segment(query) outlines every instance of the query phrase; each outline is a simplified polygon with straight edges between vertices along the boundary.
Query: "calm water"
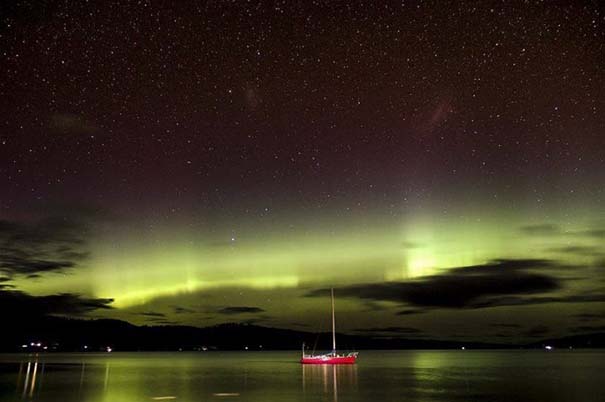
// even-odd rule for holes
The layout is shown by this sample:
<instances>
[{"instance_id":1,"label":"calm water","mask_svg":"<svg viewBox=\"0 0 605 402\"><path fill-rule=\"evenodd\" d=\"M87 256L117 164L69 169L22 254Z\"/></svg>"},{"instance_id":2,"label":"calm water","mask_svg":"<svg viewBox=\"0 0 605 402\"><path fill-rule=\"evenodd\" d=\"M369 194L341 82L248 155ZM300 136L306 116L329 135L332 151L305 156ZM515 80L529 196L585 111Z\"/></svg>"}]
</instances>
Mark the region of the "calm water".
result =
<instances>
[{"instance_id":1,"label":"calm water","mask_svg":"<svg viewBox=\"0 0 605 402\"><path fill-rule=\"evenodd\" d=\"M39 401L96 401L127 402L163 400L186 401L369 401L538 401L543 402L572 401L576 402L605 401L605 351L397 351L393 352L363 351L356 366L300 366L297 352L165 353L58 354L39 355L0 355L0 402L24 400Z\"/></svg>"}]
</instances>

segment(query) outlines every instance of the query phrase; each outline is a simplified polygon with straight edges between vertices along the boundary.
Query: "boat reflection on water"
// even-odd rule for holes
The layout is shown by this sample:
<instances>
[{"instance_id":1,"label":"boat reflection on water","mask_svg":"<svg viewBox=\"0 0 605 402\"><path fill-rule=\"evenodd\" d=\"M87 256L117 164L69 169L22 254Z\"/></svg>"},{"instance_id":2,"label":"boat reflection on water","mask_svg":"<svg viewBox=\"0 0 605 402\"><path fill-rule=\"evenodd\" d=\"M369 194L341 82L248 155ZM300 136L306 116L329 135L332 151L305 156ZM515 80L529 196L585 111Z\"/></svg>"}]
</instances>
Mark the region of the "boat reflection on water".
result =
<instances>
[{"instance_id":1,"label":"boat reflection on water","mask_svg":"<svg viewBox=\"0 0 605 402\"><path fill-rule=\"evenodd\" d=\"M301 365L302 369L302 389L304 394L308 392L313 395L322 394L327 395L332 394L332 401L337 402L340 390L341 395L345 395L356 392L357 386L357 365Z\"/></svg>"}]
</instances>

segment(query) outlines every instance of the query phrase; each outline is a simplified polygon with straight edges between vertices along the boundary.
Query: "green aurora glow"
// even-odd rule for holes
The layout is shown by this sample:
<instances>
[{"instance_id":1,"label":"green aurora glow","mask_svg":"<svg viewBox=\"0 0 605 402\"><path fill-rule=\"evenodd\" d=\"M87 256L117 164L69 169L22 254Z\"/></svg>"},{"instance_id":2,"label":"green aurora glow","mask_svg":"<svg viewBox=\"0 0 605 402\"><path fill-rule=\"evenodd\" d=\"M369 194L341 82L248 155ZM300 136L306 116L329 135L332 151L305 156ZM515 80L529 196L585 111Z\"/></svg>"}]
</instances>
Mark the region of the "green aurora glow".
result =
<instances>
[{"instance_id":1,"label":"green aurora glow","mask_svg":"<svg viewBox=\"0 0 605 402\"><path fill-rule=\"evenodd\" d=\"M237 235L205 233L192 227L183 232L179 225L146 229L139 226L114 223L99 230L90 245L91 257L78 270L68 274L48 274L42 280L15 280L17 287L35 296L63 292L83 293L90 297L113 298L114 310L99 312L93 315L119 318L140 324L173 323L192 325L210 325L223 322L252 320L261 324L297 328L326 328L326 299L304 297L309 290L324 287L337 287L367 283L388 283L414 280L454 271L458 267L478 265L497 259L548 259L572 266L591 266L599 262L596 255L564 251L569 247L603 250L600 239L579 234L598 227L598 220L582 221L586 211L564 218L515 216L511 213L461 216L421 213L395 220L376 216L376 226L350 219L319 225L311 220L306 224L288 225L284 235L277 226L263 231L254 230L259 225L239 223ZM384 301L370 307L362 300L342 298L337 301L340 329L344 331L393 325L412 326L436 334L443 328L469 336L476 331L484 337L485 324L476 318L489 312L490 321L537 321L558 324L568 319L560 313L565 310L568 315L599 309L603 303L546 304L534 306L501 307L473 310L437 309L423 314L396 316L402 304ZM591 292L595 289L594 275L568 283L554 295ZM523 227L538 226L547 220L551 224L556 221L559 233L523 234ZM221 315L216 312L228 306L254 306L263 311L255 314ZM560 279L574 275L569 269L553 272ZM460 319L465 322L464 330L454 331ZM162 319L146 316L146 311L163 315ZM175 314L175 306L183 307L187 312Z\"/></svg>"}]
</instances>

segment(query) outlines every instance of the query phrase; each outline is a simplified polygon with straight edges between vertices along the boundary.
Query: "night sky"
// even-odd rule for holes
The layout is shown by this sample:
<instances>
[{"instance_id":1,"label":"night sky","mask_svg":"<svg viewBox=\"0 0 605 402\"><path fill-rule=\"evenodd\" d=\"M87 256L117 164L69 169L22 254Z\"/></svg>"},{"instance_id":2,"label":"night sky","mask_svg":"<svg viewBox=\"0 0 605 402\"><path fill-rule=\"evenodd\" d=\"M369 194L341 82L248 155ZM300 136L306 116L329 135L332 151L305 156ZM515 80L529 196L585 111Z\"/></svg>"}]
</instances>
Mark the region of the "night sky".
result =
<instances>
[{"instance_id":1,"label":"night sky","mask_svg":"<svg viewBox=\"0 0 605 402\"><path fill-rule=\"evenodd\" d=\"M605 330L605 9L600 1L412 1L408 2L214 1L88 1L5 2L0 7L0 305L20 314L118 318L137 324L207 326L227 322L245 322L274 327L316 331L329 329L329 287L335 287L338 330L354 334L515 342Z\"/></svg>"}]
</instances>

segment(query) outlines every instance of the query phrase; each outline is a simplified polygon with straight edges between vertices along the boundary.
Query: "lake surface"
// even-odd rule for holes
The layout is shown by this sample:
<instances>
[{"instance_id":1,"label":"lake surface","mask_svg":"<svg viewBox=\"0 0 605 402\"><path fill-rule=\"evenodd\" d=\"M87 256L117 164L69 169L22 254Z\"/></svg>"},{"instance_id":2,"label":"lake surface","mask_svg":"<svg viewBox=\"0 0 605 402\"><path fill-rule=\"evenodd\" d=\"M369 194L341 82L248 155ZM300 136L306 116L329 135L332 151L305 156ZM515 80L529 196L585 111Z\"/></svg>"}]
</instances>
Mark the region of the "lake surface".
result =
<instances>
[{"instance_id":1,"label":"lake surface","mask_svg":"<svg viewBox=\"0 0 605 402\"><path fill-rule=\"evenodd\" d=\"M357 365L351 366L301 366L298 362L299 354L295 352L239 352L151 353L0 355L0 402L28 400L33 401L133 402L142 401L338 401L505 401L576 402L605 401L605 351L593 350L527 351L362 351Z\"/></svg>"}]
</instances>

